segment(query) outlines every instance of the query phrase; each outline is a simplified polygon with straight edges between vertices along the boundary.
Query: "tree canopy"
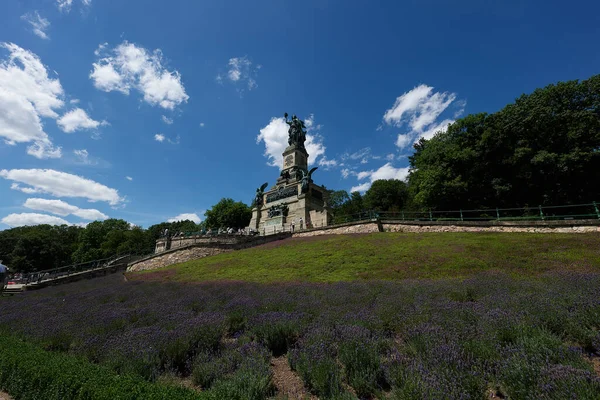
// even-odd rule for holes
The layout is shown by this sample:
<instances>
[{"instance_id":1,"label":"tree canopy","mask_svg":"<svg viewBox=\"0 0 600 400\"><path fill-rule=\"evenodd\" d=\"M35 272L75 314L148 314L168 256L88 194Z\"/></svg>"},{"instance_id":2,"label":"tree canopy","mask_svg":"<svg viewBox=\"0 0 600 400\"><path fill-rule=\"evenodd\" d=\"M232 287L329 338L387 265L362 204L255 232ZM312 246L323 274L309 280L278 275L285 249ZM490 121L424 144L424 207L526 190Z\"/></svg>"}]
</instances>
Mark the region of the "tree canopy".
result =
<instances>
[{"instance_id":1,"label":"tree canopy","mask_svg":"<svg viewBox=\"0 0 600 400\"><path fill-rule=\"evenodd\" d=\"M244 228L248 226L252 216L252 211L249 206L242 202L236 202L230 198L223 198L210 209L205 212L206 221L205 222L207 227L212 228Z\"/></svg>"},{"instance_id":2,"label":"tree canopy","mask_svg":"<svg viewBox=\"0 0 600 400\"><path fill-rule=\"evenodd\" d=\"M560 205L586 203L600 199L600 188L597 184L600 173L600 74L582 82L572 81L551 85L520 97L512 104L493 114L475 114L460 119L450 125L445 133L439 133L429 140L421 139L415 146L415 153L410 158L409 188L416 204L420 207L445 210L462 208L505 207L519 207L531 205Z\"/></svg>"}]
</instances>

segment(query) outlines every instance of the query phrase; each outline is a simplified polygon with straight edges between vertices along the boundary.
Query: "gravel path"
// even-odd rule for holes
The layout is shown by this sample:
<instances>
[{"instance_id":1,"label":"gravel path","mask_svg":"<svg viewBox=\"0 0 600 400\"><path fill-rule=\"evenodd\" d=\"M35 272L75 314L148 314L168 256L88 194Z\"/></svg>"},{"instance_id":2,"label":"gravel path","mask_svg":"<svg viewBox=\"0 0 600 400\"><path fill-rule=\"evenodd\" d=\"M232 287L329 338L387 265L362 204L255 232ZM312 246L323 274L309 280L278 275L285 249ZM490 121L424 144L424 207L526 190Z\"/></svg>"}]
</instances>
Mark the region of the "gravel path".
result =
<instances>
[{"instance_id":1,"label":"gravel path","mask_svg":"<svg viewBox=\"0 0 600 400\"><path fill-rule=\"evenodd\" d=\"M306 390L302 381L298 375L292 371L288 363L286 355L271 359L271 363L273 370L273 381L279 395L285 396L289 399L306 399L315 400L318 398L312 395Z\"/></svg>"},{"instance_id":2,"label":"gravel path","mask_svg":"<svg viewBox=\"0 0 600 400\"><path fill-rule=\"evenodd\" d=\"M0 391L0 400L12 400L12 397L7 393Z\"/></svg>"}]
</instances>

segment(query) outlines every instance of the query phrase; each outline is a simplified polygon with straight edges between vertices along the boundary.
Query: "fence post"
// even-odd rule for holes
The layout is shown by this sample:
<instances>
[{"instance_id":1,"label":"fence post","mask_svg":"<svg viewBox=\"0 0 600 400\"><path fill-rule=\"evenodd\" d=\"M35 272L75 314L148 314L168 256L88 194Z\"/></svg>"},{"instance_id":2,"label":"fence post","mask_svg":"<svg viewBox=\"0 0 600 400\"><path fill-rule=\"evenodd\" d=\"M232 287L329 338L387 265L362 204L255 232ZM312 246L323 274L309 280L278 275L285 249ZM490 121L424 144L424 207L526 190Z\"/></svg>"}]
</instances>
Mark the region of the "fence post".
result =
<instances>
[{"instance_id":1,"label":"fence post","mask_svg":"<svg viewBox=\"0 0 600 400\"><path fill-rule=\"evenodd\" d=\"M541 205L537 206L539 207L539 211L541 219L544 220L545 220L545 218L542 210L542 206Z\"/></svg>"},{"instance_id":2,"label":"fence post","mask_svg":"<svg viewBox=\"0 0 600 400\"><path fill-rule=\"evenodd\" d=\"M499 210L496 206L497 221L498 220L500 219Z\"/></svg>"},{"instance_id":3,"label":"fence post","mask_svg":"<svg viewBox=\"0 0 600 400\"><path fill-rule=\"evenodd\" d=\"M465 221L463 219L463 214L462 209L458 210L460 211L460 216L461 222Z\"/></svg>"},{"instance_id":4,"label":"fence post","mask_svg":"<svg viewBox=\"0 0 600 400\"><path fill-rule=\"evenodd\" d=\"M600 219L600 211L596 202L594 201L593 203L598 219Z\"/></svg>"},{"instance_id":5,"label":"fence post","mask_svg":"<svg viewBox=\"0 0 600 400\"><path fill-rule=\"evenodd\" d=\"M432 212L430 209L429 212L430 221L432 221Z\"/></svg>"}]
</instances>

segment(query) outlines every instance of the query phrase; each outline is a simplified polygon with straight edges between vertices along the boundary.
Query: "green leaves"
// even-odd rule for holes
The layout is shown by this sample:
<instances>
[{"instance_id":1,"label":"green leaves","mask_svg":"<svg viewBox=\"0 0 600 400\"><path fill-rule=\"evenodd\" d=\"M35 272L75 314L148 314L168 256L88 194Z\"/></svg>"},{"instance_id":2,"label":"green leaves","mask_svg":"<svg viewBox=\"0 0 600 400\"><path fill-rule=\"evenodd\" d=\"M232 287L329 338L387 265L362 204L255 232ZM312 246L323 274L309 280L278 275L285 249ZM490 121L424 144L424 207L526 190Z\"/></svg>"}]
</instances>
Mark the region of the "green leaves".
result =
<instances>
[{"instance_id":1,"label":"green leaves","mask_svg":"<svg viewBox=\"0 0 600 400\"><path fill-rule=\"evenodd\" d=\"M205 222L207 227L215 229L222 228L244 228L248 225L252 216L252 212L251 208L242 202L236 202L230 198L223 198L209 210L207 210L205 214L206 218Z\"/></svg>"},{"instance_id":2,"label":"green leaves","mask_svg":"<svg viewBox=\"0 0 600 400\"><path fill-rule=\"evenodd\" d=\"M418 208L445 210L473 208L518 207L529 205L558 205L588 202L600 198L600 188L595 184L600 176L600 87L600 74L585 81L561 82L519 97L514 103L493 114L473 114L460 119L450 125L446 133L439 133L429 140L421 140L415 147L416 153L409 159L413 170L409 177L409 188Z\"/></svg>"}]
</instances>

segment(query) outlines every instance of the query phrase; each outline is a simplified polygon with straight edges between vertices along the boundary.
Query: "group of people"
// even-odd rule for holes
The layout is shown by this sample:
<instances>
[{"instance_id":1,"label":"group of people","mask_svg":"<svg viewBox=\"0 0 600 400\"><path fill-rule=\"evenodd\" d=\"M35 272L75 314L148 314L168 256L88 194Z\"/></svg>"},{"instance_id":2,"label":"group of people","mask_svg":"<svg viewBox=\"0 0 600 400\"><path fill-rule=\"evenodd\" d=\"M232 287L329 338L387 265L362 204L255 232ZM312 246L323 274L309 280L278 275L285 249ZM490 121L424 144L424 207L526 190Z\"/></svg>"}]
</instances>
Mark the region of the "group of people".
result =
<instances>
[{"instance_id":1,"label":"group of people","mask_svg":"<svg viewBox=\"0 0 600 400\"><path fill-rule=\"evenodd\" d=\"M302 217L300 217L298 221L299 229L304 229L304 222ZM291 223L291 231L294 232L296 227L296 223L297 223L296 219L293 219Z\"/></svg>"}]
</instances>

